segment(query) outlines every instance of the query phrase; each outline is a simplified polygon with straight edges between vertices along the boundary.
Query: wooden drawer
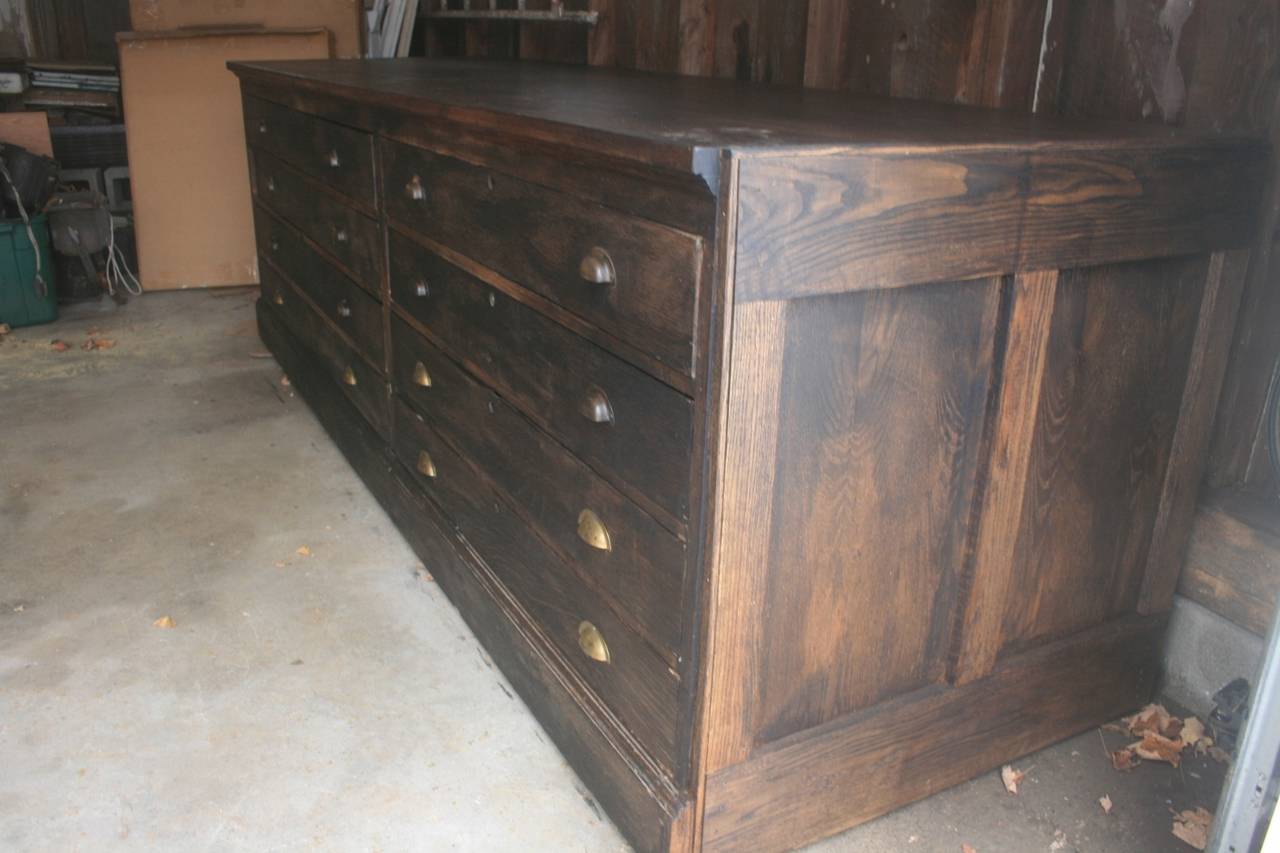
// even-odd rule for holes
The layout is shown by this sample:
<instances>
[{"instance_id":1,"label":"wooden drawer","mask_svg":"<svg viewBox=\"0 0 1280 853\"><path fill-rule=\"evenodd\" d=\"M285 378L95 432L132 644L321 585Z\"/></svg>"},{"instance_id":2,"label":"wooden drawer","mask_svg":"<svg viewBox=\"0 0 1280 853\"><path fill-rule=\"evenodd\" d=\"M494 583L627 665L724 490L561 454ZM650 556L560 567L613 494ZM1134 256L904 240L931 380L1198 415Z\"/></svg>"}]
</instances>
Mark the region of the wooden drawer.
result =
<instances>
[{"instance_id":1,"label":"wooden drawer","mask_svg":"<svg viewBox=\"0 0 1280 853\"><path fill-rule=\"evenodd\" d=\"M393 385L480 465L492 481L517 503L544 538L610 598L633 625L673 658L680 645L682 585L685 550L682 542L556 442L531 424L505 401L480 384L398 318L393 318ZM604 527L596 548L584 539L592 522L591 513Z\"/></svg>"},{"instance_id":2,"label":"wooden drawer","mask_svg":"<svg viewBox=\"0 0 1280 853\"><path fill-rule=\"evenodd\" d=\"M271 155L261 151L254 151L254 195L270 210L293 225L341 264L364 286L374 292L381 290L380 262L382 246L378 223L317 189L309 179Z\"/></svg>"},{"instance_id":3,"label":"wooden drawer","mask_svg":"<svg viewBox=\"0 0 1280 853\"><path fill-rule=\"evenodd\" d=\"M702 246L699 238L562 193L442 155L384 140L385 201L390 218L539 293L651 356L680 370L690 372Z\"/></svg>"},{"instance_id":4,"label":"wooden drawer","mask_svg":"<svg viewBox=\"0 0 1280 853\"><path fill-rule=\"evenodd\" d=\"M384 364L385 347L381 302L340 272L309 247L294 229L260 208L255 214L255 228L260 255L275 265L317 305L324 316L353 339L358 349L377 365Z\"/></svg>"},{"instance_id":5,"label":"wooden drawer","mask_svg":"<svg viewBox=\"0 0 1280 853\"><path fill-rule=\"evenodd\" d=\"M310 307L300 293L269 265L263 264L260 271L264 299L293 335L315 355L317 360L340 387L354 406L384 438L388 435L389 420L387 386L384 376L365 361Z\"/></svg>"},{"instance_id":6,"label":"wooden drawer","mask_svg":"<svg viewBox=\"0 0 1280 853\"><path fill-rule=\"evenodd\" d=\"M464 459L419 415L400 402L395 403L394 453L421 487L447 513L477 553L508 588L517 601L544 630L570 665L658 761L670 769L674 762L678 681L667 665L640 637L628 629L572 570L528 530ZM603 642L603 647L589 645L593 627ZM607 662L588 656L588 649L598 656L606 649Z\"/></svg>"},{"instance_id":7,"label":"wooden drawer","mask_svg":"<svg viewBox=\"0 0 1280 853\"><path fill-rule=\"evenodd\" d=\"M372 140L369 134L256 98L248 97L243 100L247 142L255 148L264 149L349 196L371 204L376 190L374 178Z\"/></svg>"},{"instance_id":8,"label":"wooden drawer","mask_svg":"<svg viewBox=\"0 0 1280 853\"><path fill-rule=\"evenodd\" d=\"M407 238L392 231L390 254L392 300L423 323L443 346L478 373L489 384L578 455L635 487L678 520L687 519L693 401L620 359L465 272Z\"/></svg>"}]
</instances>

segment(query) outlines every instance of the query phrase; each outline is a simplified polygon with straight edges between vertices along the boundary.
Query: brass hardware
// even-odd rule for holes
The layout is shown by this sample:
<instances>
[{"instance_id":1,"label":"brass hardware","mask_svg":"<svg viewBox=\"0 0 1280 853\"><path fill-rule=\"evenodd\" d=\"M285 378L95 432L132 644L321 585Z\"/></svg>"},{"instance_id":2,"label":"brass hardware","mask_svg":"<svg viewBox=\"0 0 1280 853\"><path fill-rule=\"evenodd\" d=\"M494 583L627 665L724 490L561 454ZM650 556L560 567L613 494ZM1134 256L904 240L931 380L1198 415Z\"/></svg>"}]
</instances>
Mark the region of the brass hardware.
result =
<instances>
[{"instance_id":1,"label":"brass hardware","mask_svg":"<svg viewBox=\"0 0 1280 853\"><path fill-rule=\"evenodd\" d=\"M427 477L435 478L437 475L437 471L432 459L427 451L421 450L418 456L416 468L418 472Z\"/></svg>"},{"instance_id":2,"label":"brass hardware","mask_svg":"<svg viewBox=\"0 0 1280 853\"><path fill-rule=\"evenodd\" d=\"M279 241L273 238L270 242L270 247L273 252L279 251Z\"/></svg>"},{"instance_id":3,"label":"brass hardware","mask_svg":"<svg viewBox=\"0 0 1280 853\"><path fill-rule=\"evenodd\" d=\"M276 189L276 185L273 177L268 177L267 182L267 187L268 191L274 192Z\"/></svg>"},{"instance_id":4,"label":"brass hardware","mask_svg":"<svg viewBox=\"0 0 1280 853\"><path fill-rule=\"evenodd\" d=\"M594 423L605 423L612 424L614 420L614 412L606 394L602 390L593 387L581 403L579 412L588 420Z\"/></svg>"},{"instance_id":5,"label":"brass hardware","mask_svg":"<svg viewBox=\"0 0 1280 853\"><path fill-rule=\"evenodd\" d=\"M429 288L427 282L420 280L416 283L415 290L416 297L427 297L429 294Z\"/></svg>"},{"instance_id":6,"label":"brass hardware","mask_svg":"<svg viewBox=\"0 0 1280 853\"><path fill-rule=\"evenodd\" d=\"M352 368L349 366L345 368L342 378L343 383L349 386L357 386L357 378Z\"/></svg>"},{"instance_id":7,"label":"brass hardware","mask_svg":"<svg viewBox=\"0 0 1280 853\"><path fill-rule=\"evenodd\" d=\"M340 317L347 318L351 316L351 309L349 303L345 298L339 301L336 307L336 312Z\"/></svg>"},{"instance_id":8,"label":"brass hardware","mask_svg":"<svg viewBox=\"0 0 1280 853\"><path fill-rule=\"evenodd\" d=\"M579 274L585 281L595 284L614 284L616 280L616 271L610 256L603 248L593 247L581 260L579 266Z\"/></svg>"},{"instance_id":9,"label":"brass hardware","mask_svg":"<svg viewBox=\"0 0 1280 853\"><path fill-rule=\"evenodd\" d=\"M578 628L578 642L583 653L593 660L604 663L609 663L611 659L610 651L602 634L590 621L581 621Z\"/></svg>"},{"instance_id":10,"label":"brass hardware","mask_svg":"<svg viewBox=\"0 0 1280 853\"><path fill-rule=\"evenodd\" d=\"M583 509L578 516L577 533L579 538L589 546L606 552L611 551L611 539L607 529L599 516L589 509Z\"/></svg>"},{"instance_id":11,"label":"brass hardware","mask_svg":"<svg viewBox=\"0 0 1280 853\"><path fill-rule=\"evenodd\" d=\"M260 120L258 124L258 130L260 134L265 134L268 130L267 124L265 120Z\"/></svg>"},{"instance_id":12,"label":"brass hardware","mask_svg":"<svg viewBox=\"0 0 1280 853\"><path fill-rule=\"evenodd\" d=\"M331 168L338 168L340 165L340 161L339 156L336 150L330 150L328 157L328 163Z\"/></svg>"},{"instance_id":13,"label":"brass hardware","mask_svg":"<svg viewBox=\"0 0 1280 853\"><path fill-rule=\"evenodd\" d=\"M339 243L346 243L348 240L348 233L345 228L338 226L334 226L334 239Z\"/></svg>"},{"instance_id":14,"label":"brass hardware","mask_svg":"<svg viewBox=\"0 0 1280 853\"><path fill-rule=\"evenodd\" d=\"M491 291L488 295L488 303L491 308L496 306L496 295Z\"/></svg>"},{"instance_id":15,"label":"brass hardware","mask_svg":"<svg viewBox=\"0 0 1280 853\"><path fill-rule=\"evenodd\" d=\"M421 201L425 199L425 191L418 175L414 175L406 185L406 193L411 200L417 201Z\"/></svg>"},{"instance_id":16,"label":"brass hardware","mask_svg":"<svg viewBox=\"0 0 1280 853\"><path fill-rule=\"evenodd\" d=\"M432 380L426 367L420 360L414 365L413 378L414 383L422 387L432 387Z\"/></svg>"},{"instance_id":17,"label":"brass hardware","mask_svg":"<svg viewBox=\"0 0 1280 853\"><path fill-rule=\"evenodd\" d=\"M274 304L281 306L285 304L282 294L276 293L273 299Z\"/></svg>"}]
</instances>

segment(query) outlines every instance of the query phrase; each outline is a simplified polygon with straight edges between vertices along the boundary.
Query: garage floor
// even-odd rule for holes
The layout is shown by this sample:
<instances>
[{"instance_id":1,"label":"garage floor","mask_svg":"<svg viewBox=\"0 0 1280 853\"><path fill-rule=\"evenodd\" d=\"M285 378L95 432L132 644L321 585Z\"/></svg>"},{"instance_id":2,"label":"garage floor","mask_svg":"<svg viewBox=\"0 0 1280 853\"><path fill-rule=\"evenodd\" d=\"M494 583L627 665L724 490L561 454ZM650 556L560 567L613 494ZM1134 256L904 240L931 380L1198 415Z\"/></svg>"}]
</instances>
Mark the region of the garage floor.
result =
<instances>
[{"instance_id":1,"label":"garage floor","mask_svg":"<svg viewBox=\"0 0 1280 853\"><path fill-rule=\"evenodd\" d=\"M109 303L74 307L55 325L15 331L0 340L0 849L20 851L357 850L609 851L626 848L390 524L263 351L253 326L252 290L147 295L120 310ZM825 851L991 851L1190 851L1170 834L1170 809L1214 806L1224 767L1204 758L1189 759L1180 770L1148 763L1125 775L1111 769L1103 743L1123 745L1120 734L1092 731L1016 763L1029 774L1015 798L992 773L817 846ZM85 352L80 346L91 335L115 346ZM1115 805L1107 816L1096 802L1105 793ZM55 337L71 346L63 353L49 346Z\"/></svg>"}]
</instances>

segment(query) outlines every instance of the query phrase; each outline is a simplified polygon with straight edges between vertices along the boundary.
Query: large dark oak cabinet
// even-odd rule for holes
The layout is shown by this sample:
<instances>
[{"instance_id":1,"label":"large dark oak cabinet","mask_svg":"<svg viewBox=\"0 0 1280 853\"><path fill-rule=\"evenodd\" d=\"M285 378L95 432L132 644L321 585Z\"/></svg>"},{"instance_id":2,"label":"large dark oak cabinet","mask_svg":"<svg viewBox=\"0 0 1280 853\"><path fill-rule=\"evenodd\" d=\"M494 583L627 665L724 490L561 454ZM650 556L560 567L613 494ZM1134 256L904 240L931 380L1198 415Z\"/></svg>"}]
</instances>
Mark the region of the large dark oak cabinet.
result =
<instances>
[{"instance_id":1,"label":"large dark oak cabinet","mask_svg":"<svg viewBox=\"0 0 1280 853\"><path fill-rule=\"evenodd\" d=\"M1268 150L1251 140L1173 136L1164 128L1043 121L979 110L720 81L549 66L406 60L240 64L262 282L260 331L297 388L610 816L640 850L766 850L791 848L858 823L1131 709L1150 697L1235 314Z\"/></svg>"}]
</instances>

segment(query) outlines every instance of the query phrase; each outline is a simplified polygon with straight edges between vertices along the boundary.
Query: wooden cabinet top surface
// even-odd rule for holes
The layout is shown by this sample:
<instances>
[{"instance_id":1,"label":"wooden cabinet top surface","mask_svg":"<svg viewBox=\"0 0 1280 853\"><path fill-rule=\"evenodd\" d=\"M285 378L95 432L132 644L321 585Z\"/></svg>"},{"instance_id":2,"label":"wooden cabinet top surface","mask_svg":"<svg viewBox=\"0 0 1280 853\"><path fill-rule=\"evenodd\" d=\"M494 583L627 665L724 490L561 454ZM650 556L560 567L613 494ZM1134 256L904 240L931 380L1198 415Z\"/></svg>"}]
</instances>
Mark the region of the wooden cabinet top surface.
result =
<instances>
[{"instance_id":1,"label":"wooden cabinet top surface","mask_svg":"<svg viewBox=\"0 0 1280 853\"><path fill-rule=\"evenodd\" d=\"M1029 116L965 106L857 96L847 92L745 83L729 80L526 62L407 59L403 60L341 60L234 63L230 66L242 79L282 84L358 100L373 106L490 127L512 134L556 140L572 147L588 147L643 164L698 171L705 159L726 148L745 155L797 148L823 149L902 148L929 151L997 147L1029 150L1049 146L1120 148L1262 149L1263 142L1229 137L1195 137L1160 125L1071 120Z\"/></svg>"}]
</instances>

